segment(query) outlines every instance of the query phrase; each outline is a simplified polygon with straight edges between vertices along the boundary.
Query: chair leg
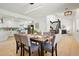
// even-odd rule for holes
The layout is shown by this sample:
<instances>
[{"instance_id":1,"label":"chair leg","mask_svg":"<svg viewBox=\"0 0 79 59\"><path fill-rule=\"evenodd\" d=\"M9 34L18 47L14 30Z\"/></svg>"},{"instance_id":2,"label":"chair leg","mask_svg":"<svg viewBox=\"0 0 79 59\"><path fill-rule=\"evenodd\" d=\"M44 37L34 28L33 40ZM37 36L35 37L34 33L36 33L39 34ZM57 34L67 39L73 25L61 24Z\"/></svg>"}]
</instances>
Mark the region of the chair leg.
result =
<instances>
[{"instance_id":1,"label":"chair leg","mask_svg":"<svg viewBox=\"0 0 79 59\"><path fill-rule=\"evenodd\" d=\"M54 48L52 46L52 57L54 54L53 55L54 52Z\"/></svg>"},{"instance_id":2,"label":"chair leg","mask_svg":"<svg viewBox=\"0 0 79 59\"><path fill-rule=\"evenodd\" d=\"M21 42L21 54L20 54L22 57L23 50L23 46Z\"/></svg>"},{"instance_id":3,"label":"chair leg","mask_svg":"<svg viewBox=\"0 0 79 59\"><path fill-rule=\"evenodd\" d=\"M29 56L31 56L31 50L29 46Z\"/></svg>"},{"instance_id":4,"label":"chair leg","mask_svg":"<svg viewBox=\"0 0 79 59\"><path fill-rule=\"evenodd\" d=\"M23 46L23 57L25 53L24 50L24 44Z\"/></svg>"},{"instance_id":5,"label":"chair leg","mask_svg":"<svg viewBox=\"0 0 79 59\"><path fill-rule=\"evenodd\" d=\"M18 53L18 50L16 46L16 53Z\"/></svg>"},{"instance_id":6,"label":"chair leg","mask_svg":"<svg viewBox=\"0 0 79 59\"><path fill-rule=\"evenodd\" d=\"M40 57L40 49L38 47L38 54Z\"/></svg>"},{"instance_id":7,"label":"chair leg","mask_svg":"<svg viewBox=\"0 0 79 59\"><path fill-rule=\"evenodd\" d=\"M47 51L44 52L47 53Z\"/></svg>"},{"instance_id":8,"label":"chair leg","mask_svg":"<svg viewBox=\"0 0 79 59\"><path fill-rule=\"evenodd\" d=\"M19 47L17 42L16 45L16 53L18 53Z\"/></svg>"},{"instance_id":9,"label":"chair leg","mask_svg":"<svg viewBox=\"0 0 79 59\"><path fill-rule=\"evenodd\" d=\"M56 42L55 49L55 53L57 57L57 44Z\"/></svg>"}]
</instances>

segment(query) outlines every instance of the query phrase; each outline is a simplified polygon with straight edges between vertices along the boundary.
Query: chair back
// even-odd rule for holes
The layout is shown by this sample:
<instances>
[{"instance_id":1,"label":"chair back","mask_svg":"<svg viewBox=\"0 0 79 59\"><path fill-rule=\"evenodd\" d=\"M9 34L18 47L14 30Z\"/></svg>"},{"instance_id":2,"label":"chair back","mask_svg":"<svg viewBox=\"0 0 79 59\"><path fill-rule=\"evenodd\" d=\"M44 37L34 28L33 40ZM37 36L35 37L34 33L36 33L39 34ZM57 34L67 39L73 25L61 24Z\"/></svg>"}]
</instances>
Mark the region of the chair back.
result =
<instances>
[{"instance_id":1,"label":"chair back","mask_svg":"<svg viewBox=\"0 0 79 59\"><path fill-rule=\"evenodd\" d=\"M19 34L14 34L14 35L16 42L21 42L21 39Z\"/></svg>"},{"instance_id":2,"label":"chair back","mask_svg":"<svg viewBox=\"0 0 79 59\"><path fill-rule=\"evenodd\" d=\"M30 39L30 37L26 35L20 35L22 44L23 44L28 47L31 46Z\"/></svg>"},{"instance_id":3,"label":"chair back","mask_svg":"<svg viewBox=\"0 0 79 59\"><path fill-rule=\"evenodd\" d=\"M55 34L56 38L55 37L54 47L56 43L59 43L62 37L62 34Z\"/></svg>"},{"instance_id":4,"label":"chair back","mask_svg":"<svg viewBox=\"0 0 79 59\"><path fill-rule=\"evenodd\" d=\"M51 40L52 44L52 46L54 46L55 40L55 34Z\"/></svg>"}]
</instances>

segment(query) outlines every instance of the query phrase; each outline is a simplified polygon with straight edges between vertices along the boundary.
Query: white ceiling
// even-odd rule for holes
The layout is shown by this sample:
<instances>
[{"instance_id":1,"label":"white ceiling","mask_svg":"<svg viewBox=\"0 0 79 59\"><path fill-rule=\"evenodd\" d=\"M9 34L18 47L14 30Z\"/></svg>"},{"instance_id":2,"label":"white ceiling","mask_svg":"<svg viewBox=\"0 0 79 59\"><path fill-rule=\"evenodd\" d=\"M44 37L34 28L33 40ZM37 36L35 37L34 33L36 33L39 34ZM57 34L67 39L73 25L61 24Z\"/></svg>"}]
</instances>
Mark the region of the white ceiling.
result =
<instances>
[{"instance_id":1,"label":"white ceiling","mask_svg":"<svg viewBox=\"0 0 79 59\"><path fill-rule=\"evenodd\" d=\"M31 18L36 18L43 17L47 15L57 13L62 12L66 9L64 8L74 9L79 8L79 3L35 3L32 5L31 5L28 3L0 3L0 8L3 9L13 12L23 15L33 17Z\"/></svg>"}]
</instances>

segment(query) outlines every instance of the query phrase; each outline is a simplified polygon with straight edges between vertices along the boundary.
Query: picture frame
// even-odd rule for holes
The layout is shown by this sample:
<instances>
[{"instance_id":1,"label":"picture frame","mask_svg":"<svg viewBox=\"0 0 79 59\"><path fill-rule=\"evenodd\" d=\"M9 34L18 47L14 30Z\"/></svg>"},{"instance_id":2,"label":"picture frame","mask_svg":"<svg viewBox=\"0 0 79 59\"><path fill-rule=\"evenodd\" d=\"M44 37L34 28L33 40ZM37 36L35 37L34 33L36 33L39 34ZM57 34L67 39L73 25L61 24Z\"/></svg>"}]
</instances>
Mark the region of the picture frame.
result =
<instances>
[{"instance_id":1,"label":"picture frame","mask_svg":"<svg viewBox=\"0 0 79 59\"><path fill-rule=\"evenodd\" d=\"M35 23L35 28L38 29L39 29L39 23Z\"/></svg>"}]
</instances>

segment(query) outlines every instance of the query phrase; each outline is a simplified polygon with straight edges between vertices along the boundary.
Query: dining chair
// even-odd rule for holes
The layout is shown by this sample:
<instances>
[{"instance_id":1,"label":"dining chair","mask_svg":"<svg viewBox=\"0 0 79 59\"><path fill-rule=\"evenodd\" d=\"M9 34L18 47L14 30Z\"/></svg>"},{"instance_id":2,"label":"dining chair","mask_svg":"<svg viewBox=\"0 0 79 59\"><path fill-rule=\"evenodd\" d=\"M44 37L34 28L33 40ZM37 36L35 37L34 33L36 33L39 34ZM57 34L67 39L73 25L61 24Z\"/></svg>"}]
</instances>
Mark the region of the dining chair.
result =
<instances>
[{"instance_id":1,"label":"dining chair","mask_svg":"<svg viewBox=\"0 0 79 59\"><path fill-rule=\"evenodd\" d=\"M55 53L57 57L57 45L60 41L62 37L61 30L62 29L59 29L59 33L57 34L52 33L54 34L50 36L54 36L53 37L51 40L52 44L51 44L46 41L44 44L44 50L47 51L52 52L52 57L53 55L53 53L55 49Z\"/></svg>"},{"instance_id":2,"label":"dining chair","mask_svg":"<svg viewBox=\"0 0 79 59\"><path fill-rule=\"evenodd\" d=\"M16 53L18 53L18 51L21 46L21 40L19 34L14 34L14 35L16 42Z\"/></svg>"},{"instance_id":3,"label":"dining chair","mask_svg":"<svg viewBox=\"0 0 79 59\"><path fill-rule=\"evenodd\" d=\"M56 51L57 52L57 50L55 50L54 46L55 36L53 36L53 38L51 40L51 44L47 42L44 43L44 50L52 53L52 55L53 57L54 49L56 54L57 55Z\"/></svg>"},{"instance_id":4,"label":"dining chair","mask_svg":"<svg viewBox=\"0 0 79 59\"><path fill-rule=\"evenodd\" d=\"M21 35L21 39L23 46L23 57L25 53L24 51L28 51L29 52L29 56L31 56L34 51L35 54L37 50L38 52L38 56L39 54L39 46L36 44L31 43L30 37L26 35Z\"/></svg>"}]
</instances>

